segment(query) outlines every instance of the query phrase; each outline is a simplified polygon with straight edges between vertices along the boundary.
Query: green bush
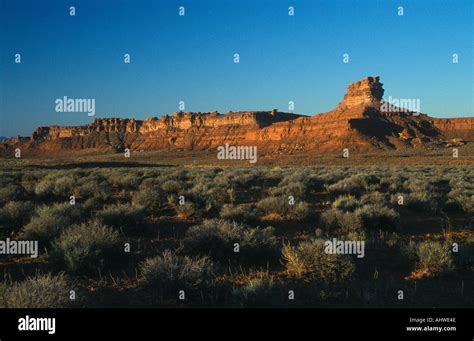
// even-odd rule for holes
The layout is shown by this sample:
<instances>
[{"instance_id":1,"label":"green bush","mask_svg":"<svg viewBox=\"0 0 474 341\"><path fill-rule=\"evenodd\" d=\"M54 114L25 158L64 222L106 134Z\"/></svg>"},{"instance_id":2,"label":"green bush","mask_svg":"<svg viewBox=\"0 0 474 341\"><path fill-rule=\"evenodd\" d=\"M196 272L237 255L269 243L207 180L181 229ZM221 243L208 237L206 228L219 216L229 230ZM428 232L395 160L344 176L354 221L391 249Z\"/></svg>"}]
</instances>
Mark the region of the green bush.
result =
<instances>
[{"instance_id":1,"label":"green bush","mask_svg":"<svg viewBox=\"0 0 474 341\"><path fill-rule=\"evenodd\" d=\"M272 226L263 229L257 228L251 228L245 224L218 219L206 220L200 225L191 227L186 233L183 242L185 251L189 253L195 253L203 256L208 255L214 259L220 261L225 261L228 259L239 259L243 261L252 260L256 260L264 262L275 255L276 247L276 240ZM234 243L239 243L240 253L234 253Z\"/></svg>"},{"instance_id":2,"label":"green bush","mask_svg":"<svg viewBox=\"0 0 474 341\"><path fill-rule=\"evenodd\" d=\"M288 198L283 196L277 197L268 197L261 200L256 203L256 208L266 215L276 215L282 218L300 220L304 220L310 215L309 206L306 202L300 201L295 203L291 205Z\"/></svg>"},{"instance_id":3,"label":"green bush","mask_svg":"<svg viewBox=\"0 0 474 341\"><path fill-rule=\"evenodd\" d=\"M5 282L0 282L0 309L2 309L6 308L5 298L5 294L6 294L8 288Z\"/></svg>"},{"instance_id":4,"label":"green bush","mask_svg":"<svg viewBox=\"0 0 474 341\"><path fill-rule=\"evenodd\" d=\"M290 208L287 197L280 196L278 197L268 197L261 200L256 203L256 207L266 215L272 214L276 214L282 216L286 216Z\"/></svg>"},{"instance_id":5,"label":"green bush","mask_svg":"<svg viewBox=\"0 0 474 341\"><path fill-rule=\"evenodd\" d=\"M252 208L247 205L239 205L225 204L222 208L220 212L220 217L224 219L237 221L244 222L250 222L256 220L256 214Z\"/></svg>"},{"instance_id":6,"label":"green bush","mask_svg":"<svg viewBox=\"0 0 474 341\"><path fill-rule=\"evenodd\" d=\"M151 212L158 211L163 208L166 198L165 194L160 190L156 188L146 188L137 192L133 195L132 202L134 206L141 207L146 209Z\"/></svg>"},{"instance_id":7,"label":"green bush","mask_svg":"<svg viewBox=\"0 0 474 341\"><path fill-rule=\"evenodd\" d=\"M221 208L225 203L230 201L229 194L226 187L217 185L210 180L203 179L202 182L197 178L194 182L194 186L185 194L186 198L190 197L190 200L197 205L197 208L202 209L208 213L216 213L220 212Z\"/></svg>"},{"instance_id":8,"label":"green bush","mask_svg":"<svg viewBox=\"0 0 474 341\"><path fill-rule=\"evenodd\" d=\"M474 213L474 192L472 192L466 189L454 189L448 193L448 202L452 202L454 203L461 209L467 213Z\"/></svg>"},{"instance_id":9,"label":"green bush","mask_svg":"<svg viewBox=\"0 0 474 341\"><path fill-rule=\"evenodd\" d=\"M92 196L94 197L87 198L84 202L83 206L84 210L91 214L96 211L100 211L106 202L102 196Z\"/></svg>"},{"instance_id":10,"label":"green bush","mask_svg":"<svg viewBox=\"0 0 474 341\"><path fill-rule=\"evenodd\" d=\"M44 197L53 196L54 194L54 182L48 179L43 179L35 185L35 187L34 191L36 195L40 197Z\"/></svg>"},{"instance_id":11,"label":"green bush","mask_svg":"<svg viewBox=\"0 0 474 341\"><path fill-rule=\"evenodd\" d=\"M59 238L53 243L54 257L64 263L68 271L73 272L93 271L104 266L105 262L120 254L123 250L121 244L121 240L118 232L101 224L98 220L94 220L78 225L73 226L69 229L62 232Z\"/></svg>"},{"instance_id":12,"label":"green bush","mask_svg":"<svg viewBox=\"0 0 474 341\"><path fill-rule=\"evenodd\" d=\"M182 189L182 185L177 181L173 180L168 180L161 185L162 190L166 193L180 193L178 192Z\"/></svg>"},{"instance_id":13,"label":"green bush","mask_svg":"<svg viewBox=\"0 0 474 341\"><path fill-rule=\"evenodd\" d=\"M383 205L385 204L387 195L378 191L374 191L372 192L366 193L360 197L360 206L369 204L370 205Z\"/></svg>"},{"instance_id":14,"label":"green bush","mask_svg":"<svg viewBox=\"0 0 474 341\"><path fill-rule=\"evenodd\" d=\"M309 205L305 202L299 202L294 205L291 206L288 217L289 217L289 219L301 220L305 220L310 214L310 210Z\"/></svg>"},{"instance_id":15,"label":"green bush","mask_svg":"<svg viewBox=\"0 0 474 341\"><path fill-rule=\"evenodd\" d=\"M417 250L417 255L419 263L419 268L428 270L430 274L436 276L453 271L454 267L454 261L452 253L449 244L443 244L439 242L431 241L424 241L419 244Z\"/></svg>"},{"instance_id":16,"label":"green bush","mask_svg":"<svg viewBox=\"0 0 474 341\"><path fill-rule=\"evenodd\" d=\"M73 194L73 190L75 185L75 179L72 177L68 175L56 179L54 183L54 188L53 192L56 196L68 198L69 196Z\"/></svg>"},{"instance_id":17,"label":"green bush","mask_svg":"<svg viewBox=\"0 0 474 341\"><path fill-rule=\"evenodd\" d=\"M177 214L182 217L186 219L191 219L196 217L199 216L199 212L196 209L194 204L192 203L187 202L186 204L180 205L178 204L175 209Z\"/></svg>"},{"instance_id":18,"label":"green bush","mask_svg":"<svg viewBox=\"0 0 474 341\"><path fill-rule=\"evenodd\" d=\"M37 239L41 241L50 241L58 236L62 230L67 228L74 222L81 218L81 210L77 206L66 203L61 204L55 204L51 206L41 206L37 208L35 214L29 223L23 227L23 232L26 239Z\"/></svg>"},{"instance_id":19,"label":"green bush","mask_svg":"<svg viewBox=\"0 0 474 341\"><path fill-rule=\"evenodd\" d=\"M398 227L399 215L396 211L390 208L383 206L379 204L372 205L368 204L363 206L359 208L354 211L356 217L359 221L362 227L366 229L380 230L395 229Z\"/></svg>"},{"instance_id":20,"label":"green bush","mask_svg":"<svg viewBox=\"0 0 474 341\"><path fill-rule=\"evenodd\" d=\"M344 212L340 210L336 209L331 209L322 213L320 218L322 226L331 231L335 230L339 230L343 234L361 230L363 228L360 219L352 212Z\"/></svg>"},{"instance_id":21,"label":"green bush","mask_svg":"<svg viewBox=\"0 0 474 341\"><path fill-rule=\"evenodd\" d=\"M134 190L139 187L139 186L141 182L141 178L139 175L135 174L124 174L121 172L114 171L107 178L111 185L119 189Z\"/></svg>"},{"instance_id":22,"label":"green bush","mask_svg":"<svg viewBox=\"0 0 474 341\"><path fill-rule=\"evenodd\" d=\"M146 259L140 266L140 270L147 285L156 286L164 293L177 294L178 290L190 289L194 289L206 284L213 279L214 271L214 263L207 257L200 257L194 258L187 256L181 256L169 250L165 250L162 255Z\"/></svg>"},{"instance_id":23,"label":"green bush","mask_svg":"<svg viewBox=\"0 0 474 341\"><path fill-rule=\"evenodd\" d=\"M356 174L345 178L333 184L326 187L328 192L335 195L344 194L360 195L370 189L374 190L377 187L373 186L378 183L378 177L371 175Z\"/></svg>"},{"instance_id":24,"label":"green bush","mask_svg":"<svg viewBox=\"0 0 474 341\"><path fill-rule=\"evenodd\" d=\"M38 275L34 277L31 277L22 282L16 283L6 289L4 296L4 303L7 308L35 309L44 308L66 308L69 304L69 286L65 276L62 274L55 276L49 274L45 275Z\"/></svg>"},{"instance_id":25,"label":"green bush","mask_svg":"<svg viewBox=\"0 0 474 341\"><path fill-rule=\"evenodd\" d=\"M416 211L422 211L433 212L437 210L438 204L437 200L434 194L423 191L417 191L419 192L407 193L397 193L391 197L391 202L398 205L399 197L402 196L403 198L403 205L409 209Z\"/></svg>"},{"instance_id":26,"label":"green bush","mask_svg":"<svg viewBox=\"0 0 474 341\"><path fill-rule=\"evenodd\" d=\"M352 195L349 195L345 194L347 195L342 195L336 198L336 200L332 203L332 207L344 211L353 211L361 205L360 201Z\"/></svg>"},{"instance_id":27,"label":"green bush","mask_svg":"<svg viewBox=\"0 0 474 341\"><path fill-rule=\"evenodd\" d=\"M109 198L112 191L111 185L106 181L104 177L94 175L91 175L80 178L75 185L73 190L73 194L78 198L90 198L95 196L97 197L101 197L105 200Z\"/></svg>"},{"instance_id":28,"label":"green bush","mask_svg":"<svg viewBox=\"0 0 474 341\"><path fill-rule=\"evenodd\" d=\"M4 207L0 209L0 223L10 225L13 227L20 227L29 221L34 210L34 205L29 201L9 201Z\"/></svg>"},{"instance_id":29,"label":"green bush","mask_svg":"<svg viewBox=\"0 0 474 341\"><path fill-rule=\"evenodd\" d=\"M327 282L342 282L350 279L354 273L355 267L353 261L345 255L329 254L325 252L324 240L317 239L310 240L299 243L297 247L293 247L288 244L284 245L282 251L282 257L288 274L297 277L305 276L315 280Z\"/></svg>"},{"instance_id":30,"label":"green bush","mask_svg":"<svg viewBox=\"0 0 474 341\"><path fill-rule=\"evenodd\" d=\"M279 186L271 188L268 193L274 196L280 196L287 197L291 195L292 196L296 198L304 198L307 190L305 185L302 183L298 182L294 182L292 183L288 183L284 185L280 184Z\"/></svg>"},{"instance_id":31,"label":"green bush","mask_svg":"<svg viewBox=\"0 0 474 341\"><path fill-rule=\"evenodd\" d=\"M5 203L11 201L20 201L24 199L25 199L27 194L25 190L21 185L15 184L9 184L5 186L0 188L0 202L4 202Z\"/></svg>"},{"instance_id":32,"label":"green bush","mask_svg":"<svg viewBox=\"0 0 474 341\"><path fill-rule=\"evenodd\" d=\"M271 299L272 290L274 286L273 278L261 277L251 279L244 285L233 288L232 293L233 299L236 305L243 307L267 307Z\"/></svg>"},{"instance_id":33,"label":"green bush","mask_svg":"<svg viewBox=\"0 0 474 341\"><path fill-rule=\"evenodd\" d=\"M75 185L75 181L73 177L66 175L67 176L53 177L46 177L37 182L34 188L35 194L40 197L46 198L54 196L57 197L63 197L67 198L74 193L73 192Z\"/></svg>"},{"instance_id":34,"label":"green bush","mask_svg":"<svg viewBox=\"0 0 474 341\"><path fill-rule=\"evenodd\" d=\"M110 226L121 229L124 233L131 234L141 232L143 226L145 216L143 208L139 207L134 207L128 204L117 204L104 207L102 211L98 211L96 214L97 218L101 220L105 225Z\"/></svg>"}]
</instances>

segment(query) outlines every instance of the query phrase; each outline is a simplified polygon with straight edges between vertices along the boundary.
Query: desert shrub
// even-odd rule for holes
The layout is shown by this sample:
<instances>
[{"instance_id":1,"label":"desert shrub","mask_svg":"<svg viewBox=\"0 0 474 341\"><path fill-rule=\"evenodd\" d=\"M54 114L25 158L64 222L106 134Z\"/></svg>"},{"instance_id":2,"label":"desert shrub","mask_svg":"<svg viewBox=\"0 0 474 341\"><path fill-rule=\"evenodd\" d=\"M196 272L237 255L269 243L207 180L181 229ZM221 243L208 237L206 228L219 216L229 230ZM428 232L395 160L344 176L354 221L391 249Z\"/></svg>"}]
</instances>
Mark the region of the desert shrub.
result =
<instances>
[{"instance_id":1,"label":"desert shrub","mask_svg":"<svg viewBox=\"0 0 474 341\"><path fill-rule=\"evenodd\" d=\"M10 201L19 201L26 198L26 192L24 188L20 185L16 184L8 184L3 187L0 188L0 202L4 203Z\"/></svg>"},{"instance_id":2,"label":"desert shrub","mask_svg":"<svg viewBox=\"0 0 474 341\"><path fill-rule=\"evenodd\" d=\"M5 297L6 292L8 288L5 282L0 282L0 309L2 309L6 308Z\"/></svg>"},{"instance_id":3,"label":"desert shrub","mask_svg":"<svg viewBox=\"0 0 474 341\"><path fill-rule=\"evenodd\" d=\"M54 182L51 180L47 179L43 179L35 185L35 189L34 191L37 196L44 197L53 196L54 194Z\"/></svg>"},{"instance_id":4,"label":"desert shrub","mask_svg":"<svg viewBox=\"0 0 474 341\"><path fill-rule=\"evenodd\" d=\"M421 211L425 211L432 212L437 210L438 204L436 197L433 193L429 193L425 191L418 191L420 192L406 193L398 193L391 196L391 202L398 205L399 197L402 196L403 198L403 206L404 206L412 210Z\"/></svg>"},{"instance_id":5,"label":"desert shrub","mask_svg":"<svg viewBox=\"0 0 474 341\"><path fill-rule=\"evenodd\" d=\"M69 197L73 192L73 191L75 184L75 180L73 177L69 176L64 176L57 179L54 184L54 194L61 197Z\"/></svg>"},{"instance_id":6,"label":"desert shrub","mask_svg":"<svg viewBox=\"0 0 474 341\"><path fill-rule=\"evenodd\" d=\"M0 209L0 223L10 225L13 227L19 227L23 225L29 221L34 210L34 205L29 201L9 201L4 207Z\"/></svg>"},{"instance_id":7,"label":"desert shrub","mask_svg":"<svg viewBox=\"0 0 474 341\"><path fill-rule=\"evenodd\" d=\"M268 306L269 301L271 301L271 295L274 284L273 279L274 278L268 277L251 278L247 283L241 286L235 287L232 289L232 293L233 299L236 305L244 307L261 307Z\"/></svg>"},{"instance_id":8,"label":"desert shrub","mask_svg":"<svg viewBox=\"0 0 474 341\"><path fill-rule=\"evenodd\" d=\"M214 263L207 257L200 257L194 258L187 256L181 256L169 250L165 250L162 255L146 259L140 266L140 271L147 285L156 286L164 293L171 293L176 295L179 290L190 289L194 289L206 284L212 280L214 273Z\"/></svg>"},{"instance_id":9,"label":"desert shrub","mask_svg":"<svg viewBox=\"0 0 474 341\"><path fill-rule=\"evenodd\" d=\"M43 175L43 171L35 171L29 170L31 171L26 172L22 175L21 180L23 182L37 182Z\"/></svg>"},{"instance_id":10,"label":"desert shrub","mask_svg":"<svg viewBox=\"0 0 474 341\"><path fill-rule=\"evenodd\" d=\"M105 200L109 198L112 191L112 188L108 182L102 177L91 175L79 179L75 185L73 190L73 194L77 197L82 198L88 198L96 196L97 197L101 197Z\"/></svg>"},{"instance_id":11,"label":"desert shrub","mask_svg":"<svg viewBox=\"0 0 474 341\"><path fill-rule=\"evenodd\" d=\"M166 197L162 191L155 187L156 188L145 188L133 194L132 201L133 205L138 207L142 207L151 212L161 210L165 201Z\"/></svg>"},{"instance_id":12,"label":"desert shrub","mask_svg":"<svg viewBox=\"0 0 474 341\"><path fill-rule=\"evenodd\" d=\"M177 205L175 209L178 216L184 219L191 219L196 217L199 216L199 212L196 209L194 204L188 202L182 205Z\"/></svg>"},{"instance_id":13,"label":"desert shrub","mask_svg":"<svg viewBox=\"0 0 474 341\"><path fill-rule=\"evenodd\" d=\"M381 186L388 188L388 190L392 193L400 191L403 187L403 183L408 179L406 177L399 174L395 174L388 177L384 178L380 181Z\"/></svg>"},{"instance_id":14,"label":"desert shrub","mask_svg":"<svg viewBox=\"0 0 474 341\"><path fill-rule=\"evenodd\" d=\"M447 196L448 196L448 203L453 203L459 207L459 208L468 213L474 213L474 191L472 192L469 191L464 189L458 188L457 188L450 191Z\"/></svg>"},{"instance_id":15,"label":"desert shrub","mask_svg":"<svg viewBox=\"0 0 474 341\"><path fill-rule=\"evenodd\" d=\"M175 207L178 205L184 205L184 203L190 203L192 202L188 201L182 199L186 197L184 197L180 195L175 193L171 193L171 194L166 195L166 202L169 208L170 207ZM198 211L195 204L193 205L197 212Z\"/></svg>"},{"instance_id":16,"label":"desert shrub","mask_svg":"<svg viewBox=\"0 0 474 341\"><path fill-rule=\"evenodd\" d=\"M347 173L342 170L343 169L337 168L336 169L329 171L327 169L320 174L320 178L323 183L323 188L327 188L328 185L337 183L339 181L347 177Z\"/></svg>"},{"instance_id":17,"label":"desert shrub","mask_svg":"<svg viewBox=\"0 0 474 341\"><path fill-rule=\"evenodd\" d=\"M28 239L37 239L41 241L49 241L55 238L60 234L62 230L67 228L75 221L80 220L82 210L77 206L66 203L61 204L55 204L51 206L44 205L37 208L35 214L31 220L23 229L24 236Z\"/></svg>"},{"instance_id":18,"label":"desert shrub","mask_svg":"<svg viewBox=\"0 0 474 341\"><path fill-rule=\"evenodd\" d=\"M264 262L270 257L274 255L276 250L276 240L272 227L262 228L251 228L245 224L218 219L206 220L201 224L192 227L187 231L183 240L184 250L189 253L195 253L201 255L210 255L214 260L224 261L228 259L253 260L258 260ZM240 253L234 253L234 243L239 243L240 249Z\"/></svg>"},{"instance_id":19,"label":"desert shrub","mask_svg":"<svg viewBox=\"0 0 474 341\"><path fill-rule=\"evenodd\" d=\"M36 183L32 182L25 182L27 183L22 183L22 187L24 188L26 194L26 198L31 198L35 196L36 195L35 192Z\"/></svg>"},{"instance_id":20,"label":"desert shrub","mask_svg":"<svg viewBox=\"0 0 474 341\"><path fill-rule=\"evenodd\" d=\"M204 182L205 180L199 182L196 179L196 182L192 189L187 192L186 197L190 197L192 202L196 204L198 208L203 210L208 213L219 212L224 204L230 201L229 194L226 187L220 186L215 185L212 181Z\"/></svg>"},{"instance_id":21,"label":"desert shrub","mask_svg":"<svg viewBox=\"0 0 474 341\"><path fill-rule=\"evenodd\" d=\"M406 180L403 184L403 188L410 191L411 193L422 192L434 192L434 189L427 178L421 176L420 177L418 173L416 178L412 177Z\"/></svg>"},{"instance_id":22,"label":"desert shrub","mask_svg":"<svg viewBox=\"0 0 474 341\"><path fill-rule=\"evenodd\" d=\"M374 185L378 183L378 177L372 175L368 175L356 174L358 175L353 175L338 181L334 184L327 186L326 188L329 193L334 195L343 194L361 195L364 192L370 189L374 189Z\"/></svg>"},{"instance_id":23,"label":"desert shrub","mask_svg":"<svg viewBox=\"0 0 474 341\"><path fill-rule=\"evenodd\" d=\"M257 209L261 211L263 214L271 216L274 215L281 218L293 219L300 220L304 220L310 215L309 206L306 202L300 201L292 205L290 205L288 197L281 196L279 197L268 197L261 200L256 203Z\"/></svg>"},{"instance_id":24,"label":"desert shrub","mask_svg":"<svg viewBox=\"0 0 474 341\"><path fill-rule=\"evenodd\" d=\"M378 205L382 205L385 203L386 199L386 195L378 191L374 191L366 193L365 194L361 196L360 200L361 206L364 205L369 204Z\"/></svg>"},{"instance_id":25,"label":"desert shrub","mask_svg":"<svg viewBox=\"0 0 474 341\"><path fill-rule=\"evenodd\" d=\"M325 253L324 240L316 239L312 240L299 243L297 247L293 247L288 244L284 245L282 251L282 257L288 274L294 276L299 277L304 276L316 280L328 282L342 282L350 279L354 272L355 267L351 259L344 255L332 254Z\"/></svg>"},{"instance_id":26,"label":"desert shrub","mask_svg":"<svg viewBox=\"0 0 474 341\"><path fill-rule=\"evenodd\" d=\"M411 240L408 242L402 242L400 245L400 254L409 261L415 261L417 258L417 244L415 241Z\"/></svg>"},{"instance_id":27,"label":"desert shrub","mask_svg":"<svg viewBox=\"0 0 474 341\"><path fill-rule=\"evenodd\" d=\"M449 244L443 244L439 242L429 241L424 241L419 244L417 248L417 253L419 268L427 270L431 274L435 276L453 271L454 267L454 261Z\"/></svg>"},{"instance_id":28,"label":"desert shrub","mask_svg":"<svg viewBox=\"0 0 474 341\"><path fill-rule=\"evenodd\" d=\"M134 207L128 204L116 204L104 207L103 211L98 211L96 215L104 224L108 226L112 226L118 228L122 230L126 233L140 232L143 224L145 215L143 208L139 207Z\"/></svg>"},{"instance_id":29,"label":"desert shrub","mask_svg":"<svg viewBox=\"0 0 474 341\"><path fill-rule=\"evenodd\" d=\"M239 190L245 190L255 185L259 182L259 172L255 170L251 169L228 169L223 172L220 176L214 178L214 183L219 186L230 186L234 189Z\"/></svg>"},{"instance_id":30,"label":"desert shrub","mask_svg":"<svg viewBox=\"0 0 474 341\"><path fill-rule=\"evenodd\" d=\"M173 180L167 180L169 181L165 181L161 186L162 190L166 193L178 193L182 188L181 184L177 181Z\"/></svg>"},{"instance_id":31,"label":"desert shrub","mask_svg":"<svg viewBox=\"0 0 474 341\"><path fill-rule=\"evenodd\" d=\"M142 180L140 185L138 186L138 190L151 189L156 189L160 190L161 189L162 179L159 177L147 177Z\"/></svg>"},{"instance_id":32,"label":"desert shrub","mask_svg":"<svg viewBox=\"0 0 474 341\"><path fill-rule=\"evenodd\" d=\"M283 217L287 214L290 207L288 203L288 198L281 196L279 197L268 197L261 200L256 203L256 207L265 214L268 215L273 214L278 215Z\"/></svg>"},{"instance_id":33,"label":"desert shrub","mask_svg":"<svg viewBox=\"0 0 474 341\"><path fill-rule=\"evenodd\" d=\"M336 209L331 209L322 213L320 219L322 226L329 230L338 230L343 233L348 233L352 231L356 231L362 229L361 220L352 212L344 212L340 210Z\"/></svg>"},{"instance_id":34,"label":"desert shrub","mask_svg":"<svg viewBox=\"0 0 474 341\"><path fill-rule=\"evenodd\" d=\"M220 212L220 217L224 219L238 221L247 222L256 220L256 213L249 206L245 205L239 205L225 204L222 208Z\"/></svg>"},{"instance_id":35,"label":"desert shrub","mask_svg":"<svg viewBox=\"0 0 474 341\"><path fill-rule=\"evenodd\" d=\"M269 190L269 194L273 195L274 196L280 196L287 197L291 195L292 196L296 198L304 198L306 194L306 186L303 184L299 182L293 182L291 183L274 187Z\"/></svg>"},{"instance_id":36,"label":"desert shrub","mask_svg":"<svg viewBox=\"0 0 474 341\"><path fill-rule=\"evenodd\" d=\"M45 177L35 184L34 192L37 196L45 198L52 196L63 197L69 197L73 192L75 184L75 180L71 175L59 176L58 173L52 173L52 174Z\"/></svg>"},{"instance_id":37,"label":"desert shrub","mask_svg":"<svg viewBox=\"0 0 474 341\"><path fill-rule=\"evenodd\" d=\"M398 227L399 215L395 210L379 204L373 205L365 205L355 210L354 213L357 219L359 220L362 227L368 229L379 229L383 230L390 229L395 229Z\"/></svg>"},{"instance_id":38,"label":"desert shrub","mask_svg":"<svg viewBox=\"0 0 474 341\"><path fill-rule=\"evenodd\" d=\"M106 202L102 196L92 196L94 197L87 198L84 202L83 206L84 210L85 210L90 213L96 211L101 210L104 205Z\"/></svg>"},{"instance_id":39,"label":"desert shrub","mask_svg":"<svg viewBox=\"0 0 474 341\"><path fill-rule=\"evenodd\" d=\"M7 308L20 308L24 309L39 308L63 308L69 306L69 286L65 276L62 274L55 276L48 274L46 275L36 275L35 277L31 277L22 282L15 283L6 289L4 296L4 303Z\"/></svg>"},{"instance_id":40,"label":"desert shrub","mask_svg":"<svg viewBox=\"0 0 474 341\"><path fill-rule=\"evenodd\" d=\"M107 177L109 183L113 186L117 188L129 190L132 190L137 189L141 182L141 177L136 174L124 174L120 172L117 173L113 172L112 174Z\"/></svg>"},{"instance_id":41,"label":"desert shrub","mask_svg":"<svg viewBox=\"0 0 474 341\"><path fill-rule=\"evenodd\" d=\"M15 183L17 181L16 177L12 176L9 172L4 171L0 171L0 188L3 188L10 185Z\"/></svg>"},{"instance_id":42,"label":"desert shrub","mask_svg":"<svg viewBox=\"0 0 474 341\"><path fill-rule=\"evenodd\" d=\"M117 231L105 226L99 220L94 220L78 225L76 225L62 232L59 238L53 243L54 257L64 263L68 271L75 272L91 271L103 267L106 261L111 258L120 254L122 250L120 237Z\"/></svg>"},{"instance_id":43,"label":"desert shrub","mask_svg":"<svg viewBox=\"0 0 474 341\"><path fill-rule=\"evenodd\" d=\"M289 211L289 217L290 219L301 220L305 220L310 214L310 208L307 202L299 202L294 205L292 205Z\"/></svg>"},{"instance_id":44,"label":"desert shrub","mask_svg":"<svg viewBox=\"0 0 474 341\"><path fill-rule=\"evenodd\" d=\"M349 195L345 194L347 195L342 195L336 198L336 200L332 203L332 207L344 211L353 211L357 208L361 206L361 204L359 200L353 196Z\"/></svg>"}]
</instances>

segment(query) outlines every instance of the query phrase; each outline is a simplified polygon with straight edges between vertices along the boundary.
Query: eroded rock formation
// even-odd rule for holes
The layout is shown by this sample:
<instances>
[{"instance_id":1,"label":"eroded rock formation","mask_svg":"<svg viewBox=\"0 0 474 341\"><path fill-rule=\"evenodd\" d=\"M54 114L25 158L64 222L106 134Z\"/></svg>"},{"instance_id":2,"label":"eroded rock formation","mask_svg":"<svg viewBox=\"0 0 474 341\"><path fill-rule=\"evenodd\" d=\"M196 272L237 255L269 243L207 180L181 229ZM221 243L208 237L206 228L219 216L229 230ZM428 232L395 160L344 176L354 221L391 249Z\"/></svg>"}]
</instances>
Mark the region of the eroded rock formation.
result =
<instances>
[{"instance_id":1,"label":"eroded rock formation","mask_svg":"<svg viewBox=\"0 0 474 341\"><path fill-rule=\"evenodd\" d=\"M385 112L381 109L384 91L379 77L367 77L349 85L342 101L332 111L312 116L306 116L280 112L275 109L268 111L229 112L225 114L193 112L177 112L169 116L164 114L161 118L151 118L144 120L109 118L96 119L87 125L63 127L58 126L40 127L28 138L11 139L5 142L0 142L0 150L3 156L12 156L14 148L19 147L24 149L37 151L52 150L57 152L84 149L100 152L119 151L129 147L132 151L161 150L202 150L215 148L226 143L233 144L258 146L259 153L274 154L291 153L297 151L310 151L314 153L326 151L340 151L342 147L354 150L390 150L408 148L442 148L453 144L453 140L464 143L474 142L474 118L438 119L422 114L418 115L400 110Z\"/></svg>"},{"instance_id":2,"label":"eroded rock formation","mask_svg":"<svg viewBox=\"0 0 474 341\"><path fill-rule=\"evenodd\" d=\"M351 109L355 107L362 106L367 106L378 105L382 99L384 92L383 85L380 81L380 78L378 76L372 77L369 76L360 81L349 84L348 89L344 97L343 101L339 103L338 108L343 109Z\"/></svg>"}]
</instances>

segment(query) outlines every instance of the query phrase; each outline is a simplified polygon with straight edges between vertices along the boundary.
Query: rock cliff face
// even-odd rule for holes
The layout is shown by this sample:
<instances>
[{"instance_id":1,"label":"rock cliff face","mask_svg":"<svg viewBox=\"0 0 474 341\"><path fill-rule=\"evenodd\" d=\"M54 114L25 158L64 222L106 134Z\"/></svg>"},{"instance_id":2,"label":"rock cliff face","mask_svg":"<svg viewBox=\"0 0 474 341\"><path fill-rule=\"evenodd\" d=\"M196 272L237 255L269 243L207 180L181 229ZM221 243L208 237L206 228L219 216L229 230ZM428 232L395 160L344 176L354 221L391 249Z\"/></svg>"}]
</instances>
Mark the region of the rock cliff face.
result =
<instances>
[{"instance_id":1,"label":"rock cliff face","mask_svg":"<svg viewBox=\"0 0 474 341\"><path fill-rule=\"evenodd\" d=\"M461 138L467 141L474 141L474 118L462 118L442 119L438 119L432 118L431 121L434 127L435 127L441 131L445 137L453 139L454 138Z\"/></svg>"},{"instance_id":2,"label":"rock cliff face","mask_svg":"<svg viewBox=\"0 0 474 341\"><path fill-rule=\"evenodd\" d=\"M349 84L348 89L344 97L343 101L339 103L338 108L343 109L351 109L360 106L365 106L378 105L382 99L384 93L383 84L378 80L380 80L378 76L374 77L369 76L360 81Z\"/></svg>"},{"instance_id":3,"label":"rock cliff face","mask_svg":"<svg viewBox=\"0 0 474 341\"><path fill-rule=\"evenodd\" d=\"M109 118L96 119L87 125L63 127L58 126L40 127L28 139L22 138L11 139L5 142L0 142L0 151L2 156L12 156L14 148L19 147L40 152L49 150L57 152L84 149L100 152L120 151L128 147L133 151L160 150L168 151L179 150L200 150L213 149L223 144L247 145L258 146L259 153L272 154L281 154L299 151L310 151L314 153L330 151L339 151L343 148L354 150L393 150L407 148L441 148L452 145L453 141L457 143L474 143L474 118L440 119L432 118L424 114L416 115L401 110L386 112L382 109L384 89L379 77L367 77L349 85L342 101L332 111L312 116L305 116L281 112L277 110L263 111L230 112L226 114L193 112L176 112L170 116L164 115L160 118L151 118L144 120Z\"/></svg>"}]
</instances>

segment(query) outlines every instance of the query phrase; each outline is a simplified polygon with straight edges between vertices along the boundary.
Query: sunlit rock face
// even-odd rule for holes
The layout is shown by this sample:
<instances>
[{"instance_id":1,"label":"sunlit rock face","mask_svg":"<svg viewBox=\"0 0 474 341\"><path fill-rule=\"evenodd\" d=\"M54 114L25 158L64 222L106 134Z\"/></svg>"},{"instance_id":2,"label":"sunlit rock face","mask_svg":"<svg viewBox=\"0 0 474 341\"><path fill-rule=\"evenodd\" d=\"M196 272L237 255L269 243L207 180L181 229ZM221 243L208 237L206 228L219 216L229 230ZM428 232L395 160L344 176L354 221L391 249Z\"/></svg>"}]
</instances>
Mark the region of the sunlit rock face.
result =
<instances>
[{"instance_id":1,"label":"sunlit rock face","mask_svg":"<svg viewBox=\"0 0 474 341\"><path fill-rule=\"evenodd\" d=\"M306 116L282 112L275 109L267 111L244 111L221 114L217 112L180 112L142 120L115 118L98 118L84 126L56 126L40 127L28 138L15 138L0 143L0 152L2 156L11 155L14 148L20 147L24 150L34 152L49 151L59 153L63 151L86 150L93 152L116 152L128 148L133 151L161 150L165 151L182 150L214 150L219 146L230 144L258 146L258 151L267 154L290 154L297 151L310 151L314 153L330 151L340 151L344 148L355 150L387 150L422 147L432 149L452 145L454 141L468 142L474 140L474 118L436 119L422 113L416 115L398 110L387 112L381 108L384 91L383 86L378 76L369 76L359 81L349 84L342 101L331 111L311 116Z\"/></svg>"},{"instance_id":2,"label":"sunlit rock face","mask_svg":"<svg viewBox=\"0 0 474 341\"><path fill-rule=\"evenodd\" d=\"M345 93L343 101L339 103L338 107L341 109L350 109L359 106L368 106L379 105L384 93L383 85L380 81L378 76L373 77L369 76L361 80L350 84L349 83L347 92Z\"/></svg>"}]
</instances>

